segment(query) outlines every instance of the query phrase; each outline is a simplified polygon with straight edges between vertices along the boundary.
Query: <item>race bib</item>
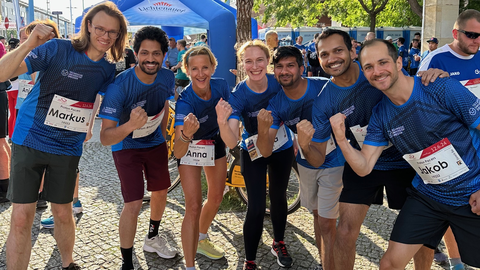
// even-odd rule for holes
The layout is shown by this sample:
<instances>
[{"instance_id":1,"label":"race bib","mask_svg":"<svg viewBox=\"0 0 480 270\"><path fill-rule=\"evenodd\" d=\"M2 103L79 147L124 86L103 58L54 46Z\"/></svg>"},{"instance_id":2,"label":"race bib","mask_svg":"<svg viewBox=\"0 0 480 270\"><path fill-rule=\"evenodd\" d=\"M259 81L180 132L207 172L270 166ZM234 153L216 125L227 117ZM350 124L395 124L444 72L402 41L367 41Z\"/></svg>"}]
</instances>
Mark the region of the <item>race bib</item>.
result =
<instances>
[{"instance_id":1,"label":"race bib","mask_svg":"<svg viewBox=\"0 0 480 270\"><path fill-rule=\"evenodd\" d=\"M334 142L333 136L331 133L330 138L327 142L326 151L325 157L326 156L334 150L336 149L335 140ZM299 135L295 134L296 142L298 149L298 151L300 154L301 159L305 159L305 155L304 157L303 151L300 146L298 142L298 136Z\"/></svg>"},{"instance_id":2,"label":"race bib","mask_svg":"<svg viewBox=\"0 0 480 270\"><path fill-rule=\"evenodd\" d=\"M196 166L215 166L215 146L213 140L194 140L189 143L187 153L181 159L180 164Z\"/></svg>"},{"instance_id":3,"label":"race bib","mask_svg":"<svg viewBox=\"0 0 480 270\"><path fill-rule=\"evenodd\" d=\"M446 138L425 149L415 153L403 155L403 157L415 170L426 184L439 184L447 182L465 173L470 170L447 138Z\"/></svg>"},{"instance_id":4,"label":"race bib","mask_svg":"<svg viewBox=\"0 0 480 270\"><path fill-rule=\"evenodd\" d=\"M133 131L132 139L138 138L145 137L151 134L155 131L156 131L162 121L164 116L165 108L161 111L161 112L156 115L149 117L145 125L140 128Z\"/></svg>"},{"instance_id":5,"label":"race bib","mask_svg":"<svg viewBox=\"0 0 480 270\"><path fill-rule=\"evenodd\" d=\"M364 126L365 127L360 127L360 125L355 125L357 126L350 127L350 129L354 136L361 149L362 149L365 138L367 133L367 129L368 125ZM387 146L383 149L385 150L389 148L393 145L390 141Z\"/></svg>"},{"instance_id":6,"label":"race bib","mask_svg":"<svg viewBox=\"0 0 480 270\"><path fill-rule=\"evenodd\" d=\"M258 135L253 135L245 140L245 143L251 159L251 161L253 161L261 157L263 157L262 156L257 146L257 143ZM285 126L285 125L282 124L278 130L275 138L273 147L272 152L273 152L277 150L283 146L284 144L288 142L288 138L287 133Z\"/></svg>"},{"instance_id":7,"label":"race bib","mask_svg":"<svg viewBox=\"0 0 480 270\"><path fill-rule=\"evenodd\" d=\"M34 85L34 82L30 80L27 80L19 79L19 88L18 97L21 98L25 99L27 96L31 91Z\"/></svg>"},{"instance_id":8,"label":"race bib","mask_svg":"<svg viewBox=\"0 0 480 270\"><path fill-rule=\"evenodd\" d=\"M480 78L475 78L477 79L466 80L460 81L463 86L464 86L478 98L480 98Z\"/></svg>"},{"instance_id":9,"label":"race bib","mask_svg":"<svg viewBox=\"0 0 480 270\"><path fill-rule=\"evenodd\" d=\"M92 114L93 108L93 103L75 101L61 96L59 95L55 95L48 110L48 112L44 124L50 126L72 131L87 133L88 129L89 121Z\"/></svg>"}]
</instances>

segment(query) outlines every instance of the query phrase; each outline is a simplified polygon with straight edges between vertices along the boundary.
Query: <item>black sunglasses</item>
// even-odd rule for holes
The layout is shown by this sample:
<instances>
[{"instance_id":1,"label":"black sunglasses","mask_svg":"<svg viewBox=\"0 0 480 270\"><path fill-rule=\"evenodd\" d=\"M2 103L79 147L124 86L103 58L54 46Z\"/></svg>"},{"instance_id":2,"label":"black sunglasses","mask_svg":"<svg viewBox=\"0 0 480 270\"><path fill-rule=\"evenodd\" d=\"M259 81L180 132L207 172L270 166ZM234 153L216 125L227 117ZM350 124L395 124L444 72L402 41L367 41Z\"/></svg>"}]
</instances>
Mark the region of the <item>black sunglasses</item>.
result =
<instances>
[{"instance_id":1,"label":"black sunglasses","mask_svg":"<svg viewBox=\"0 0 480 270\"><path fill-rule=\"evenodd\" d=\"M472 39L477 39L480 35L480 33L466 31L458 29L457 30L457 31L462 32L467 38Z\"/></svg>"}]
</instances>

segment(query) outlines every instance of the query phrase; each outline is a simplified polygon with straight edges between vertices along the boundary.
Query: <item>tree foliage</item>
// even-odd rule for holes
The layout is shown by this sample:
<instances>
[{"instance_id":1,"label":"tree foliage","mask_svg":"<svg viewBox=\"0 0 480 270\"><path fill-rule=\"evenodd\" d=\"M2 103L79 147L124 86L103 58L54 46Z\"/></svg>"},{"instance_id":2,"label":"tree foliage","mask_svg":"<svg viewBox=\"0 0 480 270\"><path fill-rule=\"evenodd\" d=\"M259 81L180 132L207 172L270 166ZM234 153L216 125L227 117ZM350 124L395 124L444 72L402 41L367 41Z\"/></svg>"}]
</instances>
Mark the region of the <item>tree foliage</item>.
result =
<instances>
[{"instance_id":1,"label":"tree foliage","mask_svg":"<svg viewBox=\"0 0 480 270\"><path fill-rule=\"evenodd\" d=\"M360 3L360 0L327 0L323 1L313 0L255 0L254 10L258 11L261 5L265 6L265 11L261 20L266 22L273 18L276 20L276 26L285 26L289 24L293 27L305 26L315 26L319 18L323 15L327 15L335 21L341 22L343 26L351 27L370 26L370 16ZM421 19L411 9L408 0L362 0L368 9L372 9L372 2L377 8L383 1L388 1L384 9L377 14L376 19L376 26L395 27L409 26L413 25L417 26L421 25Z\"/></svg>"}]
</instances>

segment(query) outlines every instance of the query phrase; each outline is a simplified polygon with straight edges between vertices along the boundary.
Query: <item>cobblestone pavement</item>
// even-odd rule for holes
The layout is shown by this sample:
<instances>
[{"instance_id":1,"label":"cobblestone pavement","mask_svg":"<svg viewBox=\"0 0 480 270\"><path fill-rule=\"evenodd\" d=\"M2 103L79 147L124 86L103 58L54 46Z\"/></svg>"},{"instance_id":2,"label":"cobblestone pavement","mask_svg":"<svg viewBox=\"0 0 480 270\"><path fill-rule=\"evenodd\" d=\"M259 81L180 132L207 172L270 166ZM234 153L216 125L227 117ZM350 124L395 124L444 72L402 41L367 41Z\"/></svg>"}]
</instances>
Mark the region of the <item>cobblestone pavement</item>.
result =
<instances>
[{"instance_id":1,"label":"cobblestone pavement","mask_svg":"<svg viewBox=\"0 0 480 270\"><path fill-rule=\"evenodd\" d=\"M121 264L118 231L118 220L123 205L119 182L109 147L104 147L99 143L98 136L99 121L97 120L96 129L98 135L85 145L80 164L81 175L79 196L83 205L84 212L76 217L77 221L76 240L74 251L74 259L85 269L118 269ZM209 232L210 238L227 252L225 258L215 261L210 260L197 254L197 269L242 269L244 257L242 229L245 212L218 212ZM368 213L357 242L356 269L378 269L379 259L387 248L389 235L397 213L384 206L372 206ZM314 245L312 216L303 208L288 216L285 240L289 251L294 260L294 266L290 269L312 269L318 262L318 251ZM40 219L50 217L50 208L36 212L32 233L32 251L29 269L61 269L60 255L53 237L53 229L40 228ZM144 203L139 218L134 250L134 262L136 269L184 269L183 257L179 256L169 260L160 259L156 254L146 253L142 248L144 238L147 232L149 219L149 203ZM180 229L184 210L184 200L181 185L168 194L167 206L161 226L161 230L166 233L170 241L181 251ZM272 240L272 226L270 220L266 217L262 239L258 251L257 263L264 269L280 269L270 251ZM10 203L0 204L0 245L3 247L0 254L0 269L6 269L5 245L9 230L11 207ZM434 264L433 269L444 269ZM411 263L407 269L413 268Z\"/></svg>"}]
</instances>

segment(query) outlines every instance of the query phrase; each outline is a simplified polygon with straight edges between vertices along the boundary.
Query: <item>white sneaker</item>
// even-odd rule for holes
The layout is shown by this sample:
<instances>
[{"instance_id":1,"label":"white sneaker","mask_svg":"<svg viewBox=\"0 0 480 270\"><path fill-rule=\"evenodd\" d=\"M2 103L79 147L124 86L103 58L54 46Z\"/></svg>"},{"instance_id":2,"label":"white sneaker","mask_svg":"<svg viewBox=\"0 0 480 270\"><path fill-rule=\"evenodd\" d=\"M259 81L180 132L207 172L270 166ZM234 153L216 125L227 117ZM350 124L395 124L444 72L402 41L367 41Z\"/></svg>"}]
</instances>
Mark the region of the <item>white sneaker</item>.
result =
<instances>
[{"instance_id":1,"label":"white sneaker","mask_svg":"<svg viewBox=\"0 0 480 270\"><path fill-rule=\"evenodd\" d=\"M167 259L173 258L177 255L177 250L171 246L168 242L166 237L160 234L150 239L148 238L148 234L145 238L144 246L143 247L144 251L157 253L160 257Z\"/></svg>"}]
</instances>

